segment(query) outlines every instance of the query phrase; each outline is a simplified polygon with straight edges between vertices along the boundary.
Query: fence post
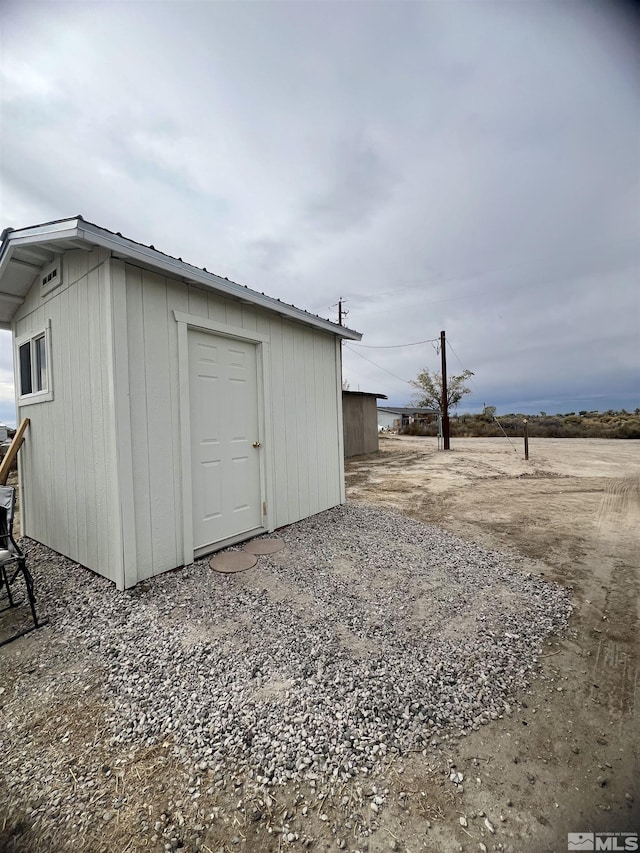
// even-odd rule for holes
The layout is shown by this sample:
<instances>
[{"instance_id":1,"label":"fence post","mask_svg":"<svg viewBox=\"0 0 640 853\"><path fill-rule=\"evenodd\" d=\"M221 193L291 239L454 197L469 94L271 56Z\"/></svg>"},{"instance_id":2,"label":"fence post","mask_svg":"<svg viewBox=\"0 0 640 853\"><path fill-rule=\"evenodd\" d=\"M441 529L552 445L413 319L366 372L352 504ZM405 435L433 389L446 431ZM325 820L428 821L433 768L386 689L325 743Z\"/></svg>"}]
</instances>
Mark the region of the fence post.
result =
<instances>
[{"instance_id":1,"label":"fence post","mask_svg":"<svg viewBox=\"0 0 640 853\"><path fill-rule=\"evenodd\" d=\"M525 460L528 460L529 456L528 439L528 422L526 418L523 418L524 445Z\"/></svg>"}]
</instances>

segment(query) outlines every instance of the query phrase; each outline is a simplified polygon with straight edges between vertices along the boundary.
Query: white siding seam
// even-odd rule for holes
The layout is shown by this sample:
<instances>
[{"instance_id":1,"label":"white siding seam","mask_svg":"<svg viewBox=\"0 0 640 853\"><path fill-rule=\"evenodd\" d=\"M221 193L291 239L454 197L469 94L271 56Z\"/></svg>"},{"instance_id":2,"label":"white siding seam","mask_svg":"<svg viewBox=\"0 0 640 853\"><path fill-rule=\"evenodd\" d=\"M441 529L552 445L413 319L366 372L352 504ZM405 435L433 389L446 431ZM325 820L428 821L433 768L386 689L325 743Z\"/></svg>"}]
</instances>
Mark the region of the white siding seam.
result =
<instances>
[{"instance_id":1,"label":"white siding seam","mask_svg":"<svg viewBox=\"0 0 640 853\"><path fill-rule=\"evenodd\" d=\"M275 460L275 453L273 419L273 414L270 402L272 397L271 370L271 344L266 342L258 346L262 371L262 375L259 390L262 389L261 414L264 419L264 440L265 444L264 467L264 480L265 498L267 505L267 512L263 519L263 524L271 533L276 527L274 470Z\"/></svg>"},{"instance_id":2,"label":"white siding seam","mask_svg":"<svg viewBox=\"0 0 640 853\"><path fill-rule=\"evenodd\" d=\"M148 372L150 365L147 355L148 338L147 331L147 317L149 297L147 293L147 276L151 274L148 270L142 270L141 275L142 328L141 333L141 341L144 364L142 372L144 379L144 419L146 436L147 472L146 492L147 498L149 527L150 533L151 565L155 564L154 543L153 507L151 502L152 492L152 464L150 452L150 441L153 437L149 435L149 391Z\"/></svg>"},{"instance_id":3,"label":"white siding seam","mask_svg":"<svg viewBox=\"0 0 640 853\"><path fill-rule=\"evenodd\" d=\"M185 551L183 518L185 501L182 468L183 464L182 460L183 450L181 442L181 382L179 352L180 348L179 335L180 324L171 321L172 306L188 306L188 296L186 287L177 280L171 278L167 280L167 324L168 350L170 354L169 367L169 376L171 419L171 435L173 467L174 513L175 535L175 557L177 565L185 565L184 556Z\"/></svg>"},{"instance_id":4,"label":"white siding seam","mask_svg":"<svg viewBox=\"0 0 640 853\"><path fill-rule=\"evenodd\" d=\"M186 323L178 322L178 357L180 418L179 419L181 460L182 466L182 513L183 535L183 560L185 565L192 564L194 557L194 545L192 507L193 503L192 486L192 471L190 408L189 376L188 329Z\"/></svg>"},{"instance_id":5,"label":"white siding seam","mask_svg":"<svg viewBox=\"0 0 640 853\"><path fill-rule=\"evenodd\" d=\"M107 354L107 386L109 398L108 403L109 422L105 424L105 431L111 431L111 445L109 449L113 454L113 476L112 487L115 493L108 496L110 505L115 501L115 505L110 507L111 511L106 514L109 519L115 508L114 520L117 524L117 530L111 531L109 525L110 539L118 564L113 567L117 589L124 590L126 585L122 507L121 495L123 487L121 480L121 453L118 432L119 402L116 390L116 355L118 344L115 339L113 265L110 261L106 269L106 292L107 311L105 335Z\"/></svg>"},{"instance_id":6,"label":"white siding seam","mask_svg":"<svg viewBox=\"0 0 640 853\"><path fill-rule=\"evenodd\" d=\"M137 580L153 565L152 546L152 520L149 490L149 465L147 419L147 387L144 344L143 278L140 270L124 264L124 325L127 342L127 367L129 386L130 438L134 505L133 509L136 576Z\"/></svg>"},{"instance_id":7,"label":"white siding seam","mask_svg":"<svg viewBox=\"0 0 640 853\"><path fill-rule=\"evenodd\" d=\"M345 479L344 460L343 412L342 411L342 342L340 338L335 337L336 358L335 362L336 380L337 416L336 422L338 435L339 467L339 484L340 504L346 503Z\"/></svg>"},{"instance_id":8,"label":"white siding seam","mask_svg":"<svg viewBox=\"0 0 640 853\"><path fill-rule=\"evenodd\" d=\"M118 471L119 493L119 513L121 520L124 581L126 589L137 581L137 562L136 527L132 448L132 424L130 400L129 345L127 322L126 274L124 262L112 259L112 298L114 349L114 377L116 396L116 462Z\"/></svg>"},{"instance_id":9,"label":"white siding seam","mask_svg":"<svg viewBox=\"0 0 640 853\"><path fill-rule=\"evenodd\" d=\"M149 386L147 372L149 365L146 358L147 344L147 336L146 331L147 323L145 299L146 285L145 272L147 276L150 271L141 271L141 292L142 314L141 343L144 362L143 376L144 380L144 418L146 435L147 473L148 518L150 533L151 562L153 566L154 557L153 514L151 503L151 459L149 453Z\"/></svg>"}]
</instances>

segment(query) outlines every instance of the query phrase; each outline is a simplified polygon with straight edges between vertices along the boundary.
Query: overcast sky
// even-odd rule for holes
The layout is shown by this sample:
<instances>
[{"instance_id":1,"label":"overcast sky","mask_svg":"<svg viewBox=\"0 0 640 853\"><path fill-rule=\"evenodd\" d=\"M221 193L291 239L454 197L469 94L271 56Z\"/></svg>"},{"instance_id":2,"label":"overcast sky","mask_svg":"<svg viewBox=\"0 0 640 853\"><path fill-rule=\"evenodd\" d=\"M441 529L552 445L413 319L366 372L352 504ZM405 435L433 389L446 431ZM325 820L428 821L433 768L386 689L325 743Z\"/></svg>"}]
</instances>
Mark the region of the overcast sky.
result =
<instances>
[{"instance_id":1,"label":"overcast sky","mask_svg":"<svg viewBox=\"0 0 640 853\"><path fill-rule=\"evenodd\" d=\"M605 2L480 2L40 3L3 1L2 10L0 226L22 227L79 213L91 221L333 320L340 295L346 299L348 325L363 333L363 346L345 346L344 377L352 389L387 394L392 404L407 404L413 393L407 382L424 367L439 368L439 358L432 343L402 348L397 345L433 339L444 329L453 347L448 355L450 373L468 368L475 372L465 410L494 404L501 413L640 407L640 30L637 6ZM10 335L0 333L0 418L14 423Z\"/></svg>"}]
</instances>

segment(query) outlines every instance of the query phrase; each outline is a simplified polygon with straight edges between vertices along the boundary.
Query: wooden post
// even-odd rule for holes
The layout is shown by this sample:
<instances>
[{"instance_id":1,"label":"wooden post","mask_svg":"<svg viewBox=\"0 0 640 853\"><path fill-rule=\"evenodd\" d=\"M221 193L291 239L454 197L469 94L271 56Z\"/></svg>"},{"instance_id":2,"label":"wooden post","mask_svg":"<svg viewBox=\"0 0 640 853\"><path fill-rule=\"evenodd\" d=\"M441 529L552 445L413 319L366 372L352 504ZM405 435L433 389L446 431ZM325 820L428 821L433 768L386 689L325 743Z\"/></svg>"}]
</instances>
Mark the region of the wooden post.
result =
<instances>
[{"instance_id":1,"label":"wooden post","mask_svg":"<svg viewBox=\"0 0 640 853\"><path fill-rule=\"evenodd\" d=\"M29 418L24 418L21 422L3 460L0 466L0 485L5 485L8 477L11 466L24 440L24 434L30 422Z\"/></svg>"},{"instance_id":2,"label":"wooden post","mask_svg":"<svg viewBox=\"0 0 640 853\"><path fill-rule=\"evenodd\" d=\"M523 418L524 445L525 460L529 459L528 435L528 422L526 418Z\"/></svg>"},{"instance_id":3,"label":"wooden post","mask_svg":"<svg viewBox=\"0 0 640 853\"><path fill-rule=\"evenodd\" d=\"M448 410L447 377L446 360L446 348L445 331L441 331L440 337L441 357L442 381L442 416L443 438L443 450L450 450L450 424Z\"/></svg>"}]
</instances>

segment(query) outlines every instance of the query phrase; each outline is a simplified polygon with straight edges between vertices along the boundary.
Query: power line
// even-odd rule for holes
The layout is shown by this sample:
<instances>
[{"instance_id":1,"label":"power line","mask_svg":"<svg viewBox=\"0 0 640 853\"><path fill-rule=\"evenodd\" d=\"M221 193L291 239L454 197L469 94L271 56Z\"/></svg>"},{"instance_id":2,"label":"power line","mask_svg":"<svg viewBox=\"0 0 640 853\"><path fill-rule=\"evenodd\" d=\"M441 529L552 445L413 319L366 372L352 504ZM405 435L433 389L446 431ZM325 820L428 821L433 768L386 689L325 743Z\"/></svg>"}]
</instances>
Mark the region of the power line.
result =
<instances>
[{"instance_id":1,"label":"power line","mask_svg":"<svg viewBox=\"0 0 640 853\"><path fill-rule=\"evenodd\" d=\"M395 345L383 345L379 346L369 345L355 344L351 344L351 346L355 346L363 348L384 349L401 348L415 346L424 344L429 343L434 343L438 341L438 339L428 339L430 340L425 340L411 343Z\"/></svg>"},{"instance_id":2,"label":"power line","mask_svg":"<svg viewBox=\"0 0 640 853\"><path fill-rule=\"evenodd\" d=\"M362 354L354 350L351 350L350 346L345 345L345 349L346 349L357 355L367 361L374 366L381 370L385 372L404 383L411 385L410 381L398 376L387 369L377 364Z\"/></svg>"},{"instance_id":3,"label":"power line","mask_svg":"<svg viewBox=\"0 0 640 853\"><path fill-rule=\"evenodd\" d=\"M412 382L401 377L384 367L383 367L352 348L354 346L363 347L367 345L348 344L345 343L344 348L350 351L374 366L402 382L412 386ZM380 346L381 347L369 346L366 348L382 349L401 348L429 343L439 343L440 338L420 341L407 344ZM462 365L458 356L448 340L446 343L452 351L464 372L465 368Z\"/></svg>"},{"instance_id":4,"label":"power line","mask_svg":"<svg viewBox=\"0 0 640 853\"><path fill-rule=\"evenodd\" d=\"M446 344L447 342L447 345L454 355L464 373L465 369L466 370L456 352L448 339L447 338Z\"/></svg>"}]
</instances>

